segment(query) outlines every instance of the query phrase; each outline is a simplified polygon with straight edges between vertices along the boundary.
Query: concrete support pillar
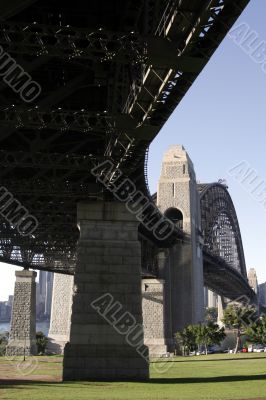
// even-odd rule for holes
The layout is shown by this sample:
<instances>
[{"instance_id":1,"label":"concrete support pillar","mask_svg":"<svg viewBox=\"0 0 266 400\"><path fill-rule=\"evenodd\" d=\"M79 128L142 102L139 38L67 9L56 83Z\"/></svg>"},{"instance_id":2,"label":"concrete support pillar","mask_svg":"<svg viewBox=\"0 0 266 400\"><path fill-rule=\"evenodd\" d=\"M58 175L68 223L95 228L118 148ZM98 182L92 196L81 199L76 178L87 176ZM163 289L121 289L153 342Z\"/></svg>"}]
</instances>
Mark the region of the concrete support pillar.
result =
<instances>
[{"instance_id":1,"label":"concrete support pillar","mask_svg":"<svg viewBox=\"0 0 266 400\"><path fill-rule=\"evenodd\" d=\"M158 258L159 278L163 279L164 283L164 328L165 340L167 347L167 351L174 352L173 328L172 323L172 294L171 271L171 266L169 256L169 249L161 249L158 254Z\"/></svg>"},{"instance_id":2,"label":"concrete support pillar","mask_svg":"<svg viewBox=\"0 0 266 400\"><path fill-rule=\"evenodd\" d=\"M6 355L10 356L15 355L34 355L37 353L36 342L36 285L35 280L37 273L33 271L24 270L15 272L16 278L12 311L11 325L9 341L6 352Z\"/></svg>"},{"instance_id":3,"label":"concrete support pillar","mask_svg":"<svg viewBox=\"0 0 266 400\"><path fill-rule=\"evenodd\" d=\"M197 257L192 250L191 243L187 243L180 243L174 246L170 251L169 259L171 294L172 336L179 330L190 324L197 324L202 322L203 318L203 280L201 254L197 263Z\"/></svg>"},{"instance_id":4,"label":"concrete support pillar","mask_svg":"<svg viewBox=\"0 0 266 400\"><path fill-rule=\"evenodd\" d=\"M80 239L78 244L77 261L74 279L74 289L70 336L70 341L65 347L63 380L143 380L148 378L147 348L143 345L143 339L141 281L141 263L140 244L138 240L138 223L133 215L128 212L124 204L113 202L92 202L78 204L78 222L80 229ZM133 329L137 329L138 340L135 347L128 335ZM137 349L142 349L143 357Z\"/></svg>"},{"instance_id":5,"label":"concrete support pillar","mask_svg":"<svg viewBox=\"0 0 266 400\"><path fill-rule=\"evenodd\" d=\"M151 357L158 357L167 352L165 337L164 316L164 280L152 279L142 279L142 297L143 322L144 330L144 341L145 345L149 347L149 353Z\"/></svg>"},{"instance_id":6,"label":"concrete support pillar","mask_svg":"<svg viewBox=\"0 0 266 400\"><path fill-rule=\"evenodd\" d=\"M52 303L50 324L49 333L49 342L47 348L48 353L63 354L65 344L69 341L70 331L70 323L72 306L73 288L73 276L69 275L60 274L56 273L54 276Z\"/></svg>"}]
</instances>

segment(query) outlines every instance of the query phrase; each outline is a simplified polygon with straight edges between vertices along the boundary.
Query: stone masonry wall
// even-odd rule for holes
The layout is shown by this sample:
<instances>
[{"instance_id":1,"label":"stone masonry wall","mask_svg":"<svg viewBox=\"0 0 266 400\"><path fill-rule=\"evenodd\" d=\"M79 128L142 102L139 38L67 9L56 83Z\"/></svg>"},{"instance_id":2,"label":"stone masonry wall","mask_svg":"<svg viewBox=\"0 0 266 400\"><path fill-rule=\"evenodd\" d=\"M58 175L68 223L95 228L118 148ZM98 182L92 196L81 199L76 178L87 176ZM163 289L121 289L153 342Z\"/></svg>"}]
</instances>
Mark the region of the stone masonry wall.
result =
<instances>
[{"instance_id":1,"label":"stone masonry wall","mask_svg":"<svg viewBox=\"0 0 266 400\"><path fill-rule=\"evenodd\" d=\"M165 337L164 328L164 281L155 279L142 279L142 308L143 316L144 338L144 342L149 348L149 352L150 356L158 356L162 354L166 353Z\"/></svg>"},{"instance_id":2,"label":"stone masonry wall","mask_svg":"<svg viewBox=\"0 0 266 400\"><path fill-rule=\"evenodd\" d=\"M64 349L65 344L69 341L70 331L70 326L72 306L73 289L74 277L69 275L55 274L54 277L53 289L52 304L50 325L49 332L49 342L47 348L48 353L62 354Z\"/></svg>"},{"instance_id":3,"label":"stone masonry wall","mask_svg":"<svg viewBox=\"0 0 266 400\"><path fill-rule=\"evenodd\" d=\"M14 298L12 310L12 314L10 336L6 354L9 355L23 355L25 350L25 355L31 355L36 354L36 284L35 282L36 272L30 271L16 271L16 280L14 294Z\"/></svg>"}]
</instances>

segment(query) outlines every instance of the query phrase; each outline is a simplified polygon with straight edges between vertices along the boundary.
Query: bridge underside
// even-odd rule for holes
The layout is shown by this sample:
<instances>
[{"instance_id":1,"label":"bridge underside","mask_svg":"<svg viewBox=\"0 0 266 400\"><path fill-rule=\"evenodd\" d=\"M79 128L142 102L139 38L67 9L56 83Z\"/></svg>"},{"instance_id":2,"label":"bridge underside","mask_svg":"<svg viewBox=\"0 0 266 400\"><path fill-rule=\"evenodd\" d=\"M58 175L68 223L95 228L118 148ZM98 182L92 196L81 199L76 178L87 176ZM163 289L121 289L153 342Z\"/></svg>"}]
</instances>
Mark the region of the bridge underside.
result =
<instances>
[{"instance_id":1,"label":"bridge underside","mask_svg":"<svg viewBox=\"0 0 266 400\"><path fill-rule=\"evenodd\" d=\"M19 85L17 81L15 91L3 81L0 85L0 98L2 105L0 112L0 182L38 221L38 227L33 236L23 237L3 217L1 221L0 244L0 259L4 261L13 260L36 268L69 271L75 262L78 233L76 225L76 207L79 200L110 200L110 193L97 183L91 172L92 167L106 160L111 161L116 171L121 170L124 177L129 176L143 193L149 197L145 174L145 157L146 149L199 74L249 0L176 1L142 0L134 1L104 0L90 1L78 0L70 4L63 1L31 0L23 1L11 0L1 3L0 45L32 79L40 85L42 93L33 101L27 104L19 95Z\"/></svg>"},{"instance_id":2,"label":"bridge underside","mask_svg":"<svg viewBox=\"0 0 266 400\"><path fill-rule=\"evenodd\" d=\"M228 265L224 260L219 257L215 257L211 255L205 253L203 258L204 262L204 285L219 295L229 299L233 301L239 299L243 302L256 302L256 294L249 285L247 280L240 275L236 270Z\"/></svg>"}]
</instances>

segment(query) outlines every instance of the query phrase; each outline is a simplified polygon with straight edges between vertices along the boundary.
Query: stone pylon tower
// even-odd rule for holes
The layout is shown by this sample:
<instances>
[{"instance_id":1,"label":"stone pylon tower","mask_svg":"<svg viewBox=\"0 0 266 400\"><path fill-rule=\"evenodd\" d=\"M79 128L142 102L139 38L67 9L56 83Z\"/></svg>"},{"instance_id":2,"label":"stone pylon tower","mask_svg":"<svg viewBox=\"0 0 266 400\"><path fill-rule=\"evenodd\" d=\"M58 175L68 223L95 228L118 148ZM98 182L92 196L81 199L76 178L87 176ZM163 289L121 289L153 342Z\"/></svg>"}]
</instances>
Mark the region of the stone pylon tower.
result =
<instances>
[{"instance_id":1,"label":"stone pylon tower","mask_svg":"<svg viewBox=\"0 0 266 400\"><path fill-rule=\"evenodd\" d=\"M175 332L188 324L201 322L203 318L204 302L203 271L203 267L200 230L201 226L200 213L200 205L196 179L193 164L183 146L177 145L170 147L164 155L162 165L161 174L158 185L157 198L157 204L162 213L170 219L187 234L187 238L183 241L176 244L168 253L161 271L162 276L165 280L166 298L166 322L168 331L167 336L172 337Z\"/></svg>"}]
</instances>

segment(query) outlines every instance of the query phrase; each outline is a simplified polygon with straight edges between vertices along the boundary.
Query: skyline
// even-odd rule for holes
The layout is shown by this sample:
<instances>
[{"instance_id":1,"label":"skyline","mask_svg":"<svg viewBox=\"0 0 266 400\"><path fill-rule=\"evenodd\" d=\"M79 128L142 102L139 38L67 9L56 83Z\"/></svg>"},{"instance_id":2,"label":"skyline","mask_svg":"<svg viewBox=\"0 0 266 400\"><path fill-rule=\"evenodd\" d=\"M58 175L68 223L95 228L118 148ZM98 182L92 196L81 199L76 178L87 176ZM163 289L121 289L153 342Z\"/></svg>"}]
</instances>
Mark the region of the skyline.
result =
<instances>
[{"instance_id":1,"label":"skyline","mask_svg":"<svg viewBox=\"0 0 266 400\"><path fill-rule=\"evenodd\" d=\"M236 39L228 34L205 68L151 145L149 153L149 185L152 193L156 191L156 182L158 181L163 153L172 144L183 144L193 161L197 178L201 182L214 182L225 178L229 187L229 192L234 202L240 225L246 259L247 270L253 267L257 270L259 284L266 281L266 272L264 264L264 248L265 237L264 228L266 221L266 209L253 197L251 192L245 187L229 172L242 162L246 162L250 169L257 173L258 182L266 181L266 165L264 150L266 146L264 112L266 81L266 74L259 64L252 59L252 53L237 44ZM266 39L266 29L263 18L266 10L266 5L258 0L252 0L235 25L236 28L241 24L248 27L246 34L257 32L258 36L256 40L263 43ZM2 293L13 294L14 272L18 267L5 266L1 265L3 278L0 283L0 301L2 301Z\"/></svg>"}]
</instances>

